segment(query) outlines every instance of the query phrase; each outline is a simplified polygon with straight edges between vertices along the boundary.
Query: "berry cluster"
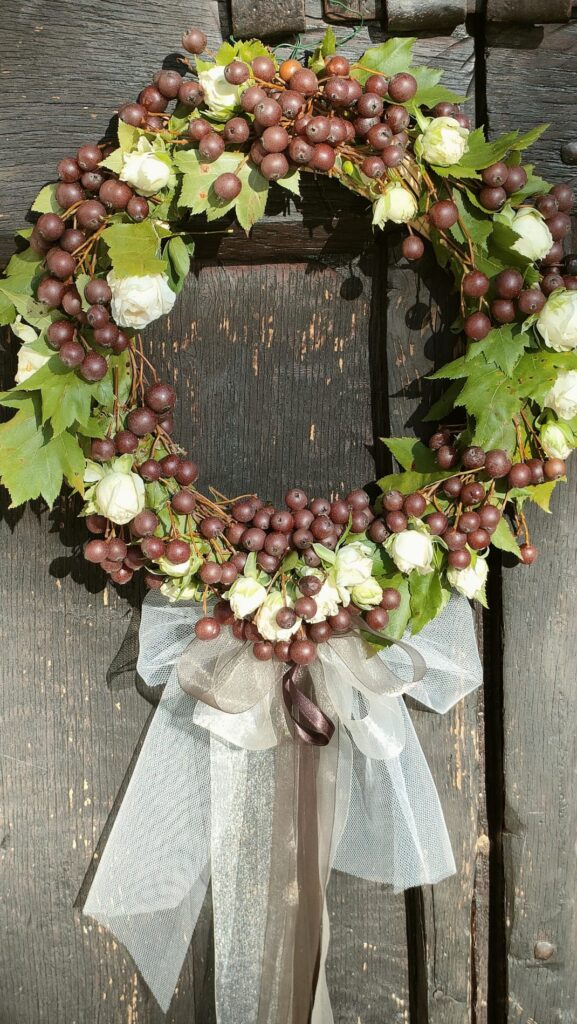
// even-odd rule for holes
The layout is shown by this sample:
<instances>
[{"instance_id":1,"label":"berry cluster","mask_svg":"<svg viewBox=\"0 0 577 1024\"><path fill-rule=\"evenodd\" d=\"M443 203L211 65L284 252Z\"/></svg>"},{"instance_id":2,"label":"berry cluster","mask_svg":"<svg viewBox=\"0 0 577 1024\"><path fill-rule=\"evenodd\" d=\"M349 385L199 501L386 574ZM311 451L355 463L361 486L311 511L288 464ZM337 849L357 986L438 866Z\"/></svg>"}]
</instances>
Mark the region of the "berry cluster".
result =
<instances>
[{"instance_id":1,"label":"berry cluster","mask_svg":"<svg viewBox=\"0 0 577 1024\"><path fill-rule=\"evenodd\" d=\"M110 212L125 211L137 222L148 215L149 208L147 200L134 194L129 186L111 176L99 167L108 147L85 143L74 157L67 157L60 161L57 168L60 181L56 188L55 197L63 212L59 214L47 212L39 217L33 229L30 244L35 252L45 257L46 274L38 284L36 297L46 308L62 311L62 317L53 321L47 331L47 343L55 350L66 367L78 369L79 376L90 383L103 379L108 369L106 352L121 353L129 346L129 336L117 327L111 318L109 305L113 294L106 281L96 275L87 281L81 295L75 283L75 276L84 269L90 251L106 224ZM89 198L96 193L98 198Z\"/></svg>"},{"instance_id":2,"label":"berry cluster","mask_svg":"<svg viewBox=\"0 0 577 1024\"><path fill-rule=\"evenodd\" d=\"M315 596L322 589L323 580L317 576L306 575L299 580L298 587L300 594L292 607L284 606L277 612L276 621L281 629L290 629L300 617L304 621L292 640L278 640L274 643L263 639L254 622L236 619L228 601L218 600L212 616L206 616L198 621L195 629L198 639L214 639L219 635L222 625L230 626L236 638L250 642L257 660L266 661L275 658L283 662L306 665L315 660L318 646L334 637L342 636L349 632L360 618L362 612L353 606L339 608L338 612L322 621L311 623L305 621L315 616L317 608ZM390 612L399 606L401 598L398 589L390 587L384 589L380 606L364 613L364 625L374 632L385 630Z\"/></svg>"},{"instance_id":3,"label":"berry cluster","mask_svg":"<svg viewBox=\"0 0 577 1024\"><path fill-rule=\"evenodd\" d=\"M414 493L405 498L396 491L384 496L383 503L388 512L385 522L391 533L406 529L408 515L422 515L428 502L435 497L436 509L423 519L432 534L441 537L448 548L447 565L459 569L467 568L471 562L470 550L479 551L489 547L492 535L497 528L508 500L508 491L558 479L566 474L565 461L556 458L542 459L537 457L515 463L503 449L494 449L486 452L478 446L469 446L459 453L449 430L442 429L430 436L429 447L434 451L439 468L458 470L454 475L428 488L426 494ZM525 541L520 547L523 562L530 565L537 558L537 549L529 542L527 533ZM496 482L505 480L507 488L505 494L496 491ZM445 499L441 509L438 498Z\"/></svg>"},{"instance_id":4,"label":"berry cluster","mask_svg":"<svg viewBox=\"0 0 577 1024\"><path fill-rule=\"evenodd\" d=\"M573 189L567 184L557 184L551 188L548 195L537 197L535 207L543 217L553 240L551 248L540 263L541 277L540 281L526 287L523 274L514 267L504 269L492 279L476 268L468 268L461 281L462 295L467 308L471 300L478 300L478 308L472 312L465 311L463 330L467 337L474 341L482 341L496 325L510 324L538 313L543 309L547 296L559 288L577 290L577 259L571 255L565 256L563 243L571 231L571 219L569 215L573 205ZM527 183L527 173L521 165L508 166L501 161L485 169L482 174L484 184L479 193L479 201L489 210L498 210L510 195L520 189ZM453 202L444 204L452 207L452 223L456 223L458 216L457 206ZM438 228L451 226L435 222L433 206L428 214Z\"/></svg>"},{"instance_id":5,"label":"berry cluster","mask_svg":"<svg viewBox=\"0 0 577 1024\"><path fill-rule=\"evenodd\" d=\"M373 539L383 534L371 509L369 495L362 489L355 489L343 499L308 498L302 489L292 488L285 496L285 509L276 509L253 496L239 500L232 504L230 521L223 532L230 544L245 549L234 554L230 562L220 566L208 561L200 570L201 579L212 587L231 584L232 569L243 571L249 552L257 552L257 565L273 579L281 570L283 558L292 550L300 555L305 566L318 569L323 562L314 549L316 543L331 551L335 549L346 528L357 534L366 534ZM195 630L200 639L212 639L219 634L221 624L232 625L235 637L252 641L255 655L261 661L276 656L279 660L308 665L316 655L316 645L349 631L362 615L369 629L377 631L384 629L388 621L388 611L398 607L401 595L393 588L385 588L380 606L364 612L354 606L340 607L337 613L320 622L307 622L317 617L318 607L314 597L322 590L323 576L308 574L298 580L299 596L292 607L284 606L276 614L277 624L283 629L290 629L300 617L304 621L294 639L273 643L262 638L253 622L236 620L227 601L218 601L213 615L200 619ZM210 533L223 527L211 518L199 523L200 534L207 536L206 526L210 522Z\"/></svg>"},{"instance_id":6,"label":"berry cluster","mask_svg":"<svg viewBox=\"0 0 577 1024\"><path fill-rule=\"evenodd\" d=\"M239 101L245 116L235 115L221 125L200 116L191 117L187 133L206 163L216 161L229 145L236 151L246 151L263 176L270 181L281 179L294 167L330 173L339 155L353 162L369 180L387 178L388 170L399 167L407 158L411 118L405 106L417 93L417 81L409 72L399 72L388 78L379 73L370 74L363 85L353 76L350 62L342 55L334 54L326 58L324 70L316 73L292 57L278 67L272 57L257 56L249 63L235 59L224 68L225 80L232 85L242 87ZM120 118L131 125L149 130L162 130L168 101L173 98L190 110L197 110L206 102L203 88L197 80L183 80L176 71L162 71L139 95L138 102L125 104L119 111ZM235 199L243 187L238 174L226 172L217 177L213 186L217 197L226 202ZM206 35L194 28L183 36L183 47L197 56L206 49ZM452 115L466 128L470 121L450 104ZM431 111L432 116L444 116L448 104L440 104Z\"/></svg>"},{"instance_id":7,"label":"berry cluster","mask_svg":"<svg viewBox=\"0 0 577 1024\"><path fill-rule=\"evenodd\" d=\"M382 631L388 623L388 612L398 607L401 598L395 587L384 588L380 606L363 611L352 605L319 622L308 623L318 615L315 597L323 586L323 574L296 576L299 594L292 607L282 607L277 614L278 626L289 630L300 617L304 623L291 642L278 640L275 644L263 639L253 621L236 620L229 603L222 598L244 570L249 555L254 552L257 566L269 579L271 585L279 579L284 589L291 580L291 569L283 571L283 561L292 551L299 556L301 569L320 569L322 562L313 545L318 544L333 552L346 529L380 543L390 534L381 518L376 518L365 490L355 489L343 499L308 498L302 490L293 487L285 496L285 508L277 508L252 495L229 502L212 502L193 488L199 474L195 464L172 453L158 460L147 458L135 467L146 482L161 480L170 491L169 507L174 516L175 528L167 539L158 535L161 525L157 512L147 508L138 513L125 528L118 530L101 515L92 513L85 520L90 533L100 535L86 544L84 553L87 560L100 565L117 584L127 584L137 569L145 568L145 585L158 590L168 581L161 564L184 565L195 553L203 556L196 571L203 600L218 599L213 612L199 620L195 629L199 639L215 639L223 625L232 625L236 637L252 641L257 659L266 660L274 655L281 660L306 664L314 658L317 644L347 632L362 618L369 630ZM94 441L92 456L103 461L111 457L105 441ZM153 397L168 386L162 383L146 393Z\"/></svg>"}]
</instances>

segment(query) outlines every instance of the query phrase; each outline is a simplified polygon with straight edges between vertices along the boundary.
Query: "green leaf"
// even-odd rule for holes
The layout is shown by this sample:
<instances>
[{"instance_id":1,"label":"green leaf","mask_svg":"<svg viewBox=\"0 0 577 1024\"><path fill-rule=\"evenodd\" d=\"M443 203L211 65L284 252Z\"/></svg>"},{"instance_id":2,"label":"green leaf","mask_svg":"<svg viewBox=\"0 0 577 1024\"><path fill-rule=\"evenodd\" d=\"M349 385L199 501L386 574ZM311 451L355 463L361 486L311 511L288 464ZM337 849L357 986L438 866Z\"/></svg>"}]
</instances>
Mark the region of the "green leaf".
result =
<instances>
[{"instance_id":1,"label":"green leaf","mask_svg":"<svg viewBox=\"0 0 577 1024\"><path fill-rule=\"evenodd\" d=\"M240 226L248 233L252 227L264 214L268 194L269 182L260 173L256 167L245 164L239 174L243 186L236 200L235 213Z\"/></svg>"},{"instance_id":2,"label":"green leaf","mask_svg":"<svg viewBox=\"0 0 577 1024\"><path fill-rule=\"evenodd\" d=\"M519 412L519 396L514 382L499 369L492 369L489 364L470 375L458 397L458 405L463 407L475 420L475 429L472 443L487 449L504 448L510 452L514 452L516 439L512 417Z\"/></svg>"},{"instance_id":3,"label":"green leaf","mask_svg":"<svg viewBox=\"0 0 577 1024\"><path fill-rule=\"evenodd\" d=\"M123 120L119 120L117 133L119 145L123 152L129 152L137 145L139 138L142 133L137 127L130 125Z\"/></svg>"},{"instance_id":4,"label":"green leaf","mask_svg":"<svg viewBox=\"0 0 577 1024\"><path fill-rule=\"evenodd\" d=\"M75 283L80 295L83 310L87 311L90 305L84 293L86 285L87 285L90 279L88 275L84 273L80 273L75 276Z\"/></svg>"},{"instance_id":5,"label":"green leaf","mask_svg":"<svg viewBox=\"0 0 577 1024\"><path fill-rule=\"evenodd\" d=\"M512 205L517 206L530 196L549 193L550 183L534 173L533 165L526 165L523 166L527 174L527 183L521 188L510 196L510 201Z\"/></svg>"},{"instance_id":6,"label":"green leaf","mask_svg":"<svg viewBox=\"0 0 577 1024\"><path fill-rule=\"evenodd\" d=\"M558 353L548 350L526 352L515 369L515 382L519 398L530 398L543 407L545 397L552 386L560 370L565 371L577 369L577 355L575 351Z\"/></svg>"},{"instance_id":7,"label":"green leaf","mask_svg":"<svg viewBox=\"0 0 577 1024\"><path fill-rule=\"evenodd\" d=\"M445 167L438 165L429 165L435 174L443 178L455 178L459 180L470 179L480 179L481 175L473 168L464 167L461 164L457 165L452 165ZM476 204L481 208L481 204Z\"/></svg>"},{"instance_id":8,"label":"green leaf","mask_svg":"<svg viewBox=\"0 0 577 1024\"><path fill-rule=\"evenodd\" d=\"M55 356L50 362L50 374L41 386L42 400L42 412L43 422L50 422L55 437L76 422L82 426L90 420L94 386L82 380L76 372L65 367Z\"/></svg>"},{"instance_id":9,"label":"green leaf","mask_svg":"<svg viewBox=\"0 0 577 1024\"><path fill-rule=\"evenodd\" d=\"M411 64L413 47L417 38L411 37L389 39L380 45L370 48L361 56L359 63L363 68L356 67L353 63L351 75L363 85L372 72L380 72L389 77L399 72L406 71Z\"/></svg>"},{"instance_id":10,"label":"green leaf","mask_svg":"<svg viewBox=\"0 0 577 1024\"><path fill-rule=\"evenodd\" d=\"M101 438L106 436L107 428L107 423L105 419L100 419L92 415L87 421L82 424L76 424L76 429L83 437L92 438Z\"/></svg>"},{"instance_id":11,"label":"green leaf","mask_svg":"<svg viewBox=\"0 0 577 1024\"><path fill-rule=\"evenodd\" d=\"M5 292L0 287L0 326L5 326L10 324L16 319L16 309L13 303Z\"/></svg>"},{"instance_id":12,"label":"green leaf","mask_svg":"<svg viewBox=\"0 0 577 1024\"><path fill-rule=\"evenodd\" d=\"M183 173L183 180L178 205L188 207L194 214L206 213L210 206L215 206L220 202L211 189L217 177L223 173L237 173L242 157L241 153L225 152L215 161L211 163L203 162L197 150L188 150L176 154L174 160L176 167ZM221 204L221 216L233 205L234 201L229 204Z\"/></svg>"},{"instance_id":13,"label":"green leaf","mask_svg":"<svg viewBox=\"0 0 577 1024\"><path fill-rule=\"evenodd\" d=\"M416 106L432 108L438 103L442 102L459 103L463 102L466 97L440 84L444 71L423 66L408 67L409 72L417 80L417 92L408 105L410 109Z\"/></svg>"},{"instance_id":14,"label":"green leaf","mask_svg":"<svg viewBox=\"0 0 577 1024\"><path fill-rule=\"evenodd\" d=\"M266 56L276 61L274 54L270 49L266 47L262 41L258 39L251 39L234 42L223 42L215 54L215 64L222 66L227 65L235 59L250 64L253 59L258 56Z\"/></svg>"},{"instance_id":15,"label":"green leaf","mask_svg":"<svg viewBox=\"0 0 577 1024\"><path fill-rule=\"evenodd\" d=\"M518 131L509 132L490 142L485 139L484 129L480 127L470 133L468 141L468 149L454 169L456 177L460 168L474 168L480 171L493 163L501 160L513 149L522 149L531 144L539 135L546 126L520 137Z\"/></svg>"},{"instance_id":16,"label":"green leaf","mask_svg":"<svg viewBox=\"0 0 577 1024\"><path fill-rule=\"evenodd\" d=\"M36 284L44 273L42 257L37 254L29 247L22 251L13 254L5 269L6 282L5 287L14 292L30 294L34 292Z\"/></svg>"},{"instance_id":17,"label":"green leaf","mask_svg":"<svg viewBox=\"0 0 577 1024\"><path fill-rule=\"evenodd\" d=\"M77 440L68 431L54 438L47 427L41 425L39 396L22 395L18 411L8 422L0 426L0 476L11 495L11 508L41 496L52 506L61 488L64 477L75 490L82 491L85 457Z\"/></svg>"},{"instance_id":18,"label":"green leaf","mask_svg":"<svg viewBox=\"0 0 577 1024\"><path fill-rule=\"evenodd\" d=\"M394 489L399 490L402 494L407 494L420 489L438 480L445 479L453 474L450 472L440 472L422 473L410 471L394 474L390 474L382 478L377 482L380 489L384 492Z\"/></svg>"},{"instance_id":19,"label":"green leaf","mask_svg":"<svg viewBox=\"0 0 577 1024\"><path fill-rule=\"evenodd\" d=\"M182 289L190 268L190 257L188 249L183 239L179 236L174 236L168 242L167 249L170 266L173 272L171 282L176 293L179 294Z\"/></svg>"},{"instance_id":20,"label":"green leaf","mask_svg":"<svg viewBox=\"0 0 577 1024\"><path fill-rule=\"evenodd\" d=\"M337 45L334 30L328 26L321 41L314 51L308 62L308 67L317 73L323 70L325 66L325 57L335 54Z\"/></svg>"},{"instance_id":21,"label":"green leaf","mask_svg":"<svg viewBox=\"0 0 577 1024\"><path fill-rule=\"evenodd\" d=\"M413 635L419 632L426 624L437 616L448 601L451 591L443 586L441 578L438 572L434 571L424 575L420 575L414 570L409 577L411 620L411 631Z\"/></svg>"},{"instance_id":22,"label":"green leaf","mask_svg":"<svg viewBox=\"0 0 577 1024\"><path fill-rule=\"evenodd\" d=\"M312 546L314 551L318 556L322 562L330 565L334 564L336 560L336 556L335 552L327 548L321 543L314 543Z\"/></svg>"},{"instance_id":23,"label":"green leaf","mask_svg":"<svg viewBox=\"0 0 577 1024\"><path fill-rule=\"evenodd\" d=\"M492 220L486 212L482 211L457 189L452 190L452 198L458 208L460 221L450 229L452 234L461 244L467 241L463 230L463 226L471 239L476 249L486 249L487 241L493 230Z\"/></svg>"},{"instance_id":24,"label":"green leaf","mask_svg":"<svg viewBox=\"0 0 577 1024\"><path fill-rule=\"evenodd\" d=\"M401 438L380 438L384 443L401 467L405 470L415 469L420 472L427 472L434 471L436 466L434 453L425 445L417 439L409 437Z\"/></svg>"},{"instance_id":25,"label":"green leaf","mask_svg":"<svg viewBox=\"0 0 577 1024\"><path fill-rule=\"evenodd\" d=\"M550 126L548 123L543 123L534 127L527 132L517 138L511 148L518 151L524 150L534 144L540 137Z\"/></svg>"},{"instance_id":26,"label":"green leaf","mask_svg":"<svg viewBox=\"0 0 577 1024\"><path fill-rule=\"evenodd\" d=\"M296 195L300 197L300 172L298 168L293 168L285 177L277 180L276 184Z\"/></svg>"},{"instance_id":27,"label":"green leaf","mask_svg":"<svg viewBox=\"0 0 577 1024\"><path fill-rule=\"evenodd\" d=\"M519 240L519 236L505 220L496 215L493 220L493 230L489 245L489 252L500 261L500 264L508 267L516 266L524 273L526 269L532 262L529 258L516 251L513 247Z\"/></svg>"},{"instance_id":28,"label":"green leaf","mask_svg":"<svg viewBox=\"0 0 577 1024\"><path fill-rule=\"evenodd\" d=\"M524 352L530 340L516 325L504 325L492 329L484 339L469 346L465 359L469 361L482 353L488 363L492 363L510 377Z\"/></svg>"},{"instance_id":29,"label":"green leaf","mask_svg":"<svg viewBox=\"0 0 577 1024\"><path fill-rule=\"evenodd\" d=\"M322 56L325 57L335 54L337 47L337 43L334 31L330 25L326 30L320 45L320 51Z\"/></svg>"},{"instance_id":30,"label":"green leaf","mask_svg":"<svg viewBox=\"0 0 577 1024\"><path fill-rule=\"evenodd\" d=\"M410 599L409 580L400 573L382 580L382 586L393 587L399 591L401 598L401 602L399 607L389 612L389 620L387 624L386 631L387 636L391 639L400 639L403 635L408 625L411 616Z\"/></svg>"},{"instance_id":31,"label":"green leaf","mask_svg":"<svg viewBox=\"0 0 577 1024\"><path fill-rule=\"evenodd\" d=\"M259 572L256 553L254 551L249 553L243 571L244 575L252 578L257 579Z\"/></svg>"},{"instance_id":32,"label":"green leaf","mask_svg":"<svg viewBox=\"0 0 577 1024\"><path fill-rule=\"evenodd\" d=\"M438 370L428 375L428 379L434 380L439 379L444 379L457 380L468 376L471 371L467 365L467 360L465 356L461 356L455 360L443 366Z\"/></svg>"},{"instance_id":33,"label":"green leaf","mask_svg":"<svg viewBox=\"0 0 577 1024\"><path fill-rule=\"evenodd\" d=\"M503 551L515 554L518 558L522 558L519 546L515 538L505 517L501 517L497 527L491 537L491 543L497 548Z\"/></svg>"},{"instance_id":34,"label":"green leaf","mask_svg":"<svg viewBox=\"0 0 577 1024\"><path fill-rule=\"evenodd\" d=\"M299 551L293 551L284 557L280 569L280 573L289 573L297 567L299 563Z\"/></svg>"},{"instance_id":35,"label":"green leaf","mask_svg":"<svg viewBox=\"0 0 577 1024\"><path fill-rule=\"evenodd\" d=\"M55 197L56 184L48 184L42 188L36 197L31 207L32 212L44 213L51 212L60 214L62 210Z\"/></svg>"},{"instance_id":36,"label":"green leaf","mask_svg":"<svg viewBox=\"0 0 577 1024\"><path fill-rule=\"evenodd\" d=\"M159 240L153 222L148 219L138 223L116 223L105 229L101 236L108 248L109 257L115 274L119 278L160 273L166 270L166 262L158 257Z\"/></svg>"},{"instance_id":37,"label":"green leaf","mask_svg":"<svg viewBox=\"0 0 577 1024\"><path fill-rule=\"evenodd\" d=\"M437 422L441 420L451 412L457 403L457 399L462 387L462 381L458 378L445 390L441 396L430 408L427 413L423 418L425 422Z\"/></svg>"},{"instance_id":38,"label":"green leaf","mask_svg":"<svg viewBox=\"0 0 577 1024\"><path fill-rule=\"evenodd\" d=\"M513 488L507 492L509 497L515 500L518 506L521 508L525 501L529 500L540 507L545 512L550 513L550 500L556 485L561 481L553 480L536 485L523 488Z\"/></svg>"},{"instance_id":39,"label":"green leaf","mask_svg":"<svg viewBox=\"0 0 577 1024\"><path fill-rule=\"evenodd\" d=\"M123 161L124 153L123 149L120 147L111 152L105 159L101 161L99 166L102 168L106 168L119 175L123 167L124 159ZM119 122L119 124L123 123L125 122Z\"/></svg>"},{"instance_id":40,"label":"green leaf","mask_svg":"<svg viewBox=\"0 0 577 1024\"><path fill-rule=\"evenodd\" d=\"M0 284L0 294L6 302L11 303L16 313L20 314L26 321L41 330L45 329L53 320L58 318L60 312L56 310L48 310L46 306L38 302L29 295L17 291L13 291L8 287L12 282L8 281L4 284ZM16 318L12 316L10 323Z\"/></svg>"}]
</instances>

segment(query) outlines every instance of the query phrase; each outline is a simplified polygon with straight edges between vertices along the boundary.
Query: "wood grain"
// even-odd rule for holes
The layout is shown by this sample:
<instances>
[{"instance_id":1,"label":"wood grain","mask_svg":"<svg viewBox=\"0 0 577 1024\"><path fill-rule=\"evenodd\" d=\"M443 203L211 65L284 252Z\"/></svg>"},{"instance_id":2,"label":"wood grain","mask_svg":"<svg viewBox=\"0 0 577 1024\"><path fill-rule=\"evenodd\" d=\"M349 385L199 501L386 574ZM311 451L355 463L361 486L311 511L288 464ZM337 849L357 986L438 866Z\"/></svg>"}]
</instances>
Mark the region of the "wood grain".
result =
<instances>
[{"instance_id":1,"label":"wood grain","mask_svg":"<svg viewBox=\"0 0 577 1024\"><path fill-rule=\"evenodd\" d=\"M577 974L574 966L577 935L574 895L577 880L574 843L577 821L573 787L577 753L574 726L577 704L574 680L577 649L572 619L572 598L576 586L574 524L577 507L577 486L573 469L566 486L560 486L552 504L552 517L528 511L532 542L541 549L536 574L521 567L503 572L503 778L502 833L505 893L504 916L509 994L507 1016L509 1023L571 1024L577 1020ZM566 178L559 162L559 144L575 137L574 108L577 83L577 24L529 30L511 29L488 37L487 78L490 125L494 132L513 125L523 127L541 118L551 123L546 136L534 147L539 169L554 181Z\"/></svg>"},{"instance_id":2,"label":"wood grain","mask_svg":"<svg viewBox=\"0 0 577 1024\"><path fill-rule=\"evenodd\" d=\"M439 792L455 855L458 874L440 885L407 895L411 979L418 1020L427 1020L433 1024L462 1024L468 1020L486 1021L486 994L488 907L488 841L484 795L482 693L469 696L445 716L437 716L412 707L411 714ZM387 332L388 383L391 432L395 437L413 430L422 435L421 416L437 395L425 376L452 357L455 337L446 329L454 315L445 280L431 260L420 261L419 273L399 260L399 250L394 238L390 238Z\"/></svg>"}]
</instances>

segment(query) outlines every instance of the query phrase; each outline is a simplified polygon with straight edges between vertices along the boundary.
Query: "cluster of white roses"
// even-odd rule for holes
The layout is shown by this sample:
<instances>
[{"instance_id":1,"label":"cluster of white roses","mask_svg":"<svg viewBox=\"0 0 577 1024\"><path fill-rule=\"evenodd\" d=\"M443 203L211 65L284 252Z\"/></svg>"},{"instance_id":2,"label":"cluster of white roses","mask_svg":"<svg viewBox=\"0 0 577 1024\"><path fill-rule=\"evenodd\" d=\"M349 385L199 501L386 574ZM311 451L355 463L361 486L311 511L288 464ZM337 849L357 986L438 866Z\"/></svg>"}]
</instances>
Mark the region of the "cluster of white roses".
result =
<instances>
[{"instance_id":1,"label":"cluster of white roses","mask_svg":"<svg viewBox=\"0 0 577 1024\"><path fill-rule=\"evenodd\" d=\"M573 421L577 416L577 369L560 372L544 399L544 405L552 412L544 417L540 427L540 439L546 454L551 457L565 459L577 445L577 435ZM568 352L577 350L577 291L558 289L550 295L536 322L537 329L546 346L556 352Z\"/></svg>"},{"instance_id":2,"label":"cluster of white roses","mask_svg":"<svg viewBox=\"0 0 577 1024\"><path fill-rule=\"evenodd\" d=\"M426 529L417 527L413 529L408 529L393 535L387 545L390 554L398 568L404 574L415 572L421 575L426 575L435 571L435 548L432 536ZM488 572L488 567L485 559L476 554L468 568L462 569L449 568L447 574L448 581L456 590L471 599L484 598L484 587Z\"/></svg>"},{"instance_id":3,"label":"cluster of white roses","mask_svg":"<svg viewBox=\"0 0 577 1024\"><path fill-rule=\"evenodd\" d=\"M342 547L336 552L334 561L327 574L311 568L305 568L302 575L313 575L324 581L322 587L315 595L316 613L307 622L311 624L323 621L337 613L340 606L348 607L351 601L360 609L367 610L380 604L383 594L382 589L373 576L372 546L356 541ZM287 640L298 630L302 623L301 617L289 628L281 628L276 621L276 615L283 606L293 607L294 602L288 593L283 595L279 589L268 590L264 584L249 576L241 576L231 587L228 593L228 599L235 617L239 619L250 617L256 613L255 624L261 636L265 639L273 642Z\"/></svg>"},{"instance_id":4,"label":"cluster of white roses","mask_svg":"<svg viewBox=\"0 0 577 1024\"><path fill-rule=\"evenodd\" d=\"M423 131L415 143L415 153L430 164L447 167L458 163L467 150L469 130L461 126L454 117L439 117L427 120ZM400 182L394 181L386 185L382 193L373 206L373 223L382 228L388 221L399 224L408 223L416 217L418 209L417 200L413 192Z\"/></svg>"}]
</instances>

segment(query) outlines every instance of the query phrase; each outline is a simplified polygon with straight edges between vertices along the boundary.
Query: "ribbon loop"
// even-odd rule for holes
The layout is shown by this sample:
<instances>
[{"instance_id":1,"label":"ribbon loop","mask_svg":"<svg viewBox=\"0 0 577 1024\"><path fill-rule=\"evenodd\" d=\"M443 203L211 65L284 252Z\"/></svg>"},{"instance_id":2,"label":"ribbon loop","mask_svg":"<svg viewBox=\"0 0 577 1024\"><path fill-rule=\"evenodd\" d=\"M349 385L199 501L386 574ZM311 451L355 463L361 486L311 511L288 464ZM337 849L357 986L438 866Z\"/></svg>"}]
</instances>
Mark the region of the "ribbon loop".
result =
<instances>
[{"instance_id":1,"label":"ribbon loop","mask_svg":"<svg viewBox=\"0 0 577 1024\"><path fill-rule=\"evenodd\" d=\"M307 697L299 687L297 681L299 674L299 666L293 665L284 674L282 680L282 690L285 706L294 724L295 733L302 742L311 744L315 746L326 746L330 741L334 733L335 727L332 721L325 715L314 701Z\"/></svg>"}]
</instances>

